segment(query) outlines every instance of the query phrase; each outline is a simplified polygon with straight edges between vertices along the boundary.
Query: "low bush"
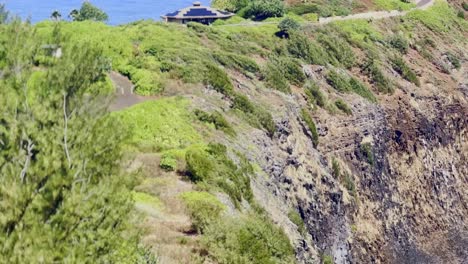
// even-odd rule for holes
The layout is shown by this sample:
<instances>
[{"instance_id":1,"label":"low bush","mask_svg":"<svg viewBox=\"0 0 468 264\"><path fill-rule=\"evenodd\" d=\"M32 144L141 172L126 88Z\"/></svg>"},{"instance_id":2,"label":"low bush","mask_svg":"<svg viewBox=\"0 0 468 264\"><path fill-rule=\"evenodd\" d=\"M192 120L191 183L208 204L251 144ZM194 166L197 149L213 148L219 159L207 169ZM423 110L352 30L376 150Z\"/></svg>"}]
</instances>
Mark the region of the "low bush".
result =
<instances>
[{"instance_id":1,"label":"low bush","mask_svg":"<svg viewBox=\"0 0 468 264\"><path fill-rule=\"evenodd\" d=\"M286 235L283 230L276 226L268 219L257 214L253 214L246 216L242 216L234 218L227 218L217 222L206 229L202 242L206 247L214 263L240 263L263 264L289 264L295 262L294 251Z\"/></svg>"},{"instance_id":2,"label":"low bush","mask_svg":"<svg viewBox=\"0 0 468 264\"><path fill-rule=\"evenodd\" d=\"M215 90L227 96L233 94L233 86L230 79L226 73L218 67L214 65L207 65L206 67L205 78L204 83L209 86L213 88Z\"/></svg>"},{"instance_id":3,"label":"low bush","mask_svg":"<svg viewBox=\"0 0 468 264\"><path fill-rule=\"evenodd\" d=\"M304 235L306 232L307 231L306 228L305 224L300 214L294 209L291 209L288 214L288 218L296 225L299 232L300 233Z\"/></svg>"},{"instance_id":4,"label":"low bush","mask_svg":"<svg viewBox=\"0 0 468 264\"><path fill-rule=\"evenodd\" d=\"M205 123L212 124L217 130L221 130L227 134L232 136L236 135L236 133L230 124L224 117L220 112L216 111L211 114L198 109L194 111L194 113L198 120Z\"/></svg>"},{"instance_id":5,"label":"low bush","mask_svg":"<svg viewBox=\"0 0 468 264\"><path fill-rule=\"evenodd\" d=\"M325 96L321 91L319 87L315 82L310 83L304 87L305 93L309 102L322 108L326 106L327 102L327 100Z\"/></svg>"},{"instance_id":6,"label":"low bush","mask_svg":"<svg viewBox=\"0 0 468 264\"><path fill-rule=\"evenodd\" d=\"M309 113L306 109L302 109L301 112L301 117L302 119L305 123L307 127L311 134L312 138L312 142L314 147L317 147L319 143L319 137L315 123L312 119Z\"/></svg>"},{"instance_id":7,"label":"low bush","mask_svg":"<svg viewBox=\"0 0 468 264\"><path fill-rule=\"evenodd\" d=\"M190 192L182 193L181 198L184 202L191 217L194 228L200 233L201 233L213 222L218 220L225 209L225 205L220 202L215 196L209 193L205 192L197 192L194 191Z\"/></svg>"},{"instance_id":8,"label":"low bush","mask_svg":"<svg viewBox=\"0 0 468 264\"><path fill-rule=\"evenodd\" d=\"M350 107L341 99L339 99L335 101L335 104L337 108L343 112L348 115L352 115L352 111Z\"/></svg>"},{"instance_id":9,"label":"low bush","mask_svg":"<svg viewBox=\"0 0 468 264\"><path fill-rule=\"evenodd\" d=\"M462 5L463 9L466 11L468 11L468 3L467 2L463 2Z\"/></svg>"},{"instance_id":10,"label":"low bush","mask_svg":"<svg viewBox=\"0 0 468 264\"><path fill-rule=\"evenodd\" d=\"M290 5L287 9L287 11L298 15L302 15L312 13L318 13L319 11L319 7L317 4L301 3L302 4L298 4L291 6Z\"/></svg>"},{"instance_id":11,"label":"low bush","mask_svg":"<svg viewBox=\"0 0 468 264\"><path fill-rule=\"evenodd\" d=\"M281 68L271 62L268 62L266 66L263 70L263 75L267 85L272 88L276 90L280 91L284 93L290 93L291 91L290 86L288 81L283 73Z\"/></svg>"},{"instance_id":12,"label":"low bush","mask_svg":"<svg viewBox=\"0 0 468 264\"><path fill-rule=\"evenodd\" d=\"M244 162L239 165L234 164L231 159L227 156L227 150L225 146L220 144L209 144L207 149L189 149L186 154L187 173L194 183L201 183L221 189L228 194L235 205L239 208L242 200L251 201L253 197L252 191L250 185L250 174L252 171L250 168L250 163Z\"/></svg>"},{"instance_id":13,"label":"low bush","mask_svg":"<svg viewBox=\"0 0 468 264\"><path fill-rule=\"evenodd\" d=\"M317 36L318 41L322 46L324 50L325 50L329 57L334 58L330 61L334 62L335 61L347 68L353 67L355 63L355 57L354 52L349 44L341 38L328 33L326 34L322 33Z\"/></svg>"},{"instance_id":14,"label":"low bush","mask_svg":"<svg viewBox=\"0 0 468 264\"><path fill-rule=\"evenodd\" d=\"M351 88L352 92L359 95L364 98L371 102L376 102L377 100L372 92L361 82L357 79L353 77L352 76L349 80L349 84Z\"/></svg>"},{"instance_id":15,"label":"low bush","mask_svg":"<svg viewBox=\"0 0 468 264\"><path fill-rule=\"evenodd\" d=\"M267 132L269 136L273 135L276 129L276 126L273 119L272 115L267 111L259 107L254 105L246 96L238 93L233 94L233 103L232 108L239 110L244 113L245 113L248 120L250 124L258 128L264 128Z\"/></svg>"},{"instance_id":16,"label":"low bush","mask_svg":"<svg viewBox=\"0 0 468 264\"><path fill-rule=\"evenodd\" d=\"M393 93L393 88L391 82L383 73L378 63L375 59L371 58L370 58L363 64L362 69L365 74L370 78L371 82L375 85L379 92L385 93L389 93L389 94Z\"/></svg>"},{"instance_id":17,"label":"low bush","mask_svg":"<svg viewBox=\"0 0 468 264\"><path fill-rule=\"evenodd\" d=\"M336 90L343 93L349 92L351 91L351 87L349 83L349 79L347 77L340 73L334 70L330 70L327 75L326 77L327 83L333 87Z\"/></svg>"},{"instance_id":18,"label":"low bush","mask_svg":"<svg viewBox=\"0 0 468 264\"><path fill-rule=\"evenodd\" d=\"M244 72L257 73L260 69L256 62L249 58L245 56L239 55L234 53L216 52L213 55L216 61L217 61L225 67L238 70Z\"/></svg>"},{"instance_id":19,"label":"low bush","mask_svg":"<svg viewBox=\"0 0 468 264\"><path fill-rule=\"evenodd\" d=\"M160 161L160 167L165 170L168 171L174 171L177 169L177 165L178 163L176 158L171 155L166 153L167 154L163 154Z\"/></svg>"},{"instance_id":20,"label":"low bush","mask_svg":"<svg viewBox=\"0 0 468 264\"><path fill-rule=\"evenodd\" d=\"M332 256L328 255L324 255L323 254L322 259L323 264L334 264L334 261Z\"/></svg>"},{"instance_id":21,"label":"low bush","mask_svg":"<svg viewBox=\"0 0 468 264\"><path fill-rule=\"evenodd\" d=\"M374 165L374 155L372 149L372 144L370 143L363 143L365 144L361 144L360 149L361 153L369 164L372 165Z\"/></svg>"},{"instance_id":22,"label":"low bush","mask_svg":"<svg viewBox=\"0 0 468 264\"><path fill-rule=\"evenodd\" d=\"M418 86L419 88L420 84L420 83L419 79L416 74L406 63L401 57L393 57L391 61L393 69L397 72L406 80Z\"/></svg>"},{"instance_id":23,"label":"low bush","mask_svg":"<svg viewBox=\"0 0 468 264\"><path fill-rule=\"evenodd\" d=\"M396 49L401 53L403 54L407 54L409 49L409 43L408 41L403 35L399 34L394 34L388 41L388 42L390 45L392 47Z\"/></svg>"},{"instance_id":24,"label":"low bush","mask_svg":"<svg viewBox=\"0 0 468 264\"><path fill-rule=\"evenodd\" d=\"M322 47L316 43L310 40L305 36L301 34L291 34L287 43L287 49L290 54L295 58L303 60L308 63L312 64L321 65L325 65L329 62L328 55Z\"/></svg>"},{"instance_id":25,"label":"low bush","mask_svg":"<svg viewBox=\"0 0 468 264\"><path fill-rule=\"evenodd\" d=\"M458 57L452 53L450 52L449 52L445 55L447 55L447 58L452 65L455 69L460 69L461 67L461 63Z\"/></svg>"},{"instance_id":26,"label":"low bush","mask_svg":"<svg viewBox=\"0 0 468 264\"><path fill-rule=\"evenodd\" d=\"M158 94L163 91L163 86L164 84L160 75L152 71L144 69L140 69L132 66L121 67L120 72L129 78L135 86L135 92L141 95L145 95L145 96Z\"/></svg>"}]
</instances>

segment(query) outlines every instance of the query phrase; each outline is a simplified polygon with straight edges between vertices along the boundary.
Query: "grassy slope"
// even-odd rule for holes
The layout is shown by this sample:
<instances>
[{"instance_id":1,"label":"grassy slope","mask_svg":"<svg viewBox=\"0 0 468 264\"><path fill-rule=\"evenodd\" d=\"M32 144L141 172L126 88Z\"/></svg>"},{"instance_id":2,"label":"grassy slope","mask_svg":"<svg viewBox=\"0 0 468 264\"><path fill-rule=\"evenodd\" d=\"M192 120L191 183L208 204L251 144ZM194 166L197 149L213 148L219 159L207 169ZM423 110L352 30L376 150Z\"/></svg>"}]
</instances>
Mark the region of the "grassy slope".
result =
<instances>
[{"instance_id":1,"label":"grassy slope","mask_svg":"<svg viewBox=\"0 0 468 264\"><path fill-rule=\"evenodd\" d=\"M262 70L266 64L275 62L268 59L271 55L291 60L296 60L288 49L290 41L273 36L276 30L274 24L256 27L206 27L202 26L186 27L149 22L141 22L119 27L109 27L96 22L61 23L63 35L71 42L85 41L104 48L106 56L111 58L114 69L130 76L142 94L162 92L166 82L177 81L184 87L192 83L203 83L207 65L214 65L227 72L229 76L247 78L260 89L269 88ZM205 149L211 137L220 136L211 129L207 136L198 130L204 125L196 119L189 109L190 99L165 98L160 100L142 104L117 114L135 132L131 141L132 152L152 152L162 155L171 151L183 168L185 160L185 151L189 148ZM340 22L328 26L325 30L314 28L305 29L309 41L321 49L328 69L336 69L347 78L352 77L362 80L366 95L370 91L380 98L378 85L357 73L364 66L358 61L365 61L370 56L375 56L385 77L392 70L388 60L395 55L405 57L387 43L389 31L366 21L348 21L344 23ZM457 18L452 10L443 3L439 3L428 11L415 11L410 14L402 25L395 27L395 32L400 29L410 39L415 26L424 25L437 34L449 34L449 29L466 30L467 23ZM333 100L340 99L346 100L346 94L354 92L353 88L323 86L318 89L330 100L322 106L315 105L313 95L309 96L312 108L323 107L332 114L336 112ZM211 236L207 237L205 247L212 250L212 257L220 259L236 252L238 244L226 240L224 244L213 244L214 231L210 231ZM270 226L264 227L258 223L257 215L247 214L246 225L252 225L261 229L271 229L273 236L283 240L284 235ZM45 43L50 42L49 35L53 27L53 23L42 23L36 26ZM333 48L341 51L346 48L355 51L359 58L353 58L348 68L344 62L351 60L333 52ZM136 193L135 198L138 202L160 206L159 201L148 197L146 193ZM228 120L241 120L243 127L248 126L243 115L236 116L237 111L229 111L222 114L229 116ZM211 188L202 183L197 188L215 193L224 190L220 188ZM285 255L285 260L291 257L286 245L279 250ZM213 226L224 232L229 232L230 225ZM246 252L246 259L255 257L255 253ZM299 64L308 64L305 58L299 58ZM229 248L229 254L222 250L223 245ZM263 249L262 254L269 254L269 249ZM335 38L329 41L328 36ZM334 45L342 42L342 46ZM258 65L256 69L250 65Z\"/></svg>"}]
</instances>

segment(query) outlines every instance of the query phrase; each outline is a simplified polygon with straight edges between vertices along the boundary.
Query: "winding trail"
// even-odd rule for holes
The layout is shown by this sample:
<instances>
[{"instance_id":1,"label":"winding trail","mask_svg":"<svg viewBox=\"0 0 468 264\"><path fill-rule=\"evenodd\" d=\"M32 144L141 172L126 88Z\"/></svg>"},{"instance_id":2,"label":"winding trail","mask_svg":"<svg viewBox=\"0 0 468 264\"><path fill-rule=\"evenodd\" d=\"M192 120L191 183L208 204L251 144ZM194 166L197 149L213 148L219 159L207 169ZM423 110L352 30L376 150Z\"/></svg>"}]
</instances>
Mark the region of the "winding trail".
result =
<instances>
[{"instance_id":1,"label":"winding trail","mask_svg":"<svg viewBox=\"0 0 468 264\"><path fill-rule=\"evenodd\" d=\"M126 77L116 72L112 71L109 76L116 90L115 97L109 108L110 111L117 111L125 109L142 102L158 98L154 96L141 96L134 93L134 86L130 80Z\"/></svg>"}]
</instances>

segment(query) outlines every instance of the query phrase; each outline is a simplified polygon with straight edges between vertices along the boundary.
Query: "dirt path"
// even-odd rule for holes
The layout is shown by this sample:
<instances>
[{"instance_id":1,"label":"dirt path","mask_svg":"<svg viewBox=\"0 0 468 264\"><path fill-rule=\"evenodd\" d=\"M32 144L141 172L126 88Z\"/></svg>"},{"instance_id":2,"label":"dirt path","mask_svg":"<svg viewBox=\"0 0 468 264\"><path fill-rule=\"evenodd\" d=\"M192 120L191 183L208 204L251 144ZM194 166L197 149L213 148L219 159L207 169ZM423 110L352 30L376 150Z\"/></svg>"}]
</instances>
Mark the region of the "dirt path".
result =
<instances>
[{"instance_id":1,"label":"dirt path","mask_svg":"<svg viewBox=\"0 0 468 264\"><path fill-rule=\"evenodd\" d=\"M116 91L116 96L113 102L108 109L111 111L118 111L123 109L128 108L134 105L145 101L152 100L158 98L154 96L141 96L134 93L134 86L130 80L126 77L116 72L112 71L109 76L113 83L115 87Z\"/></svg>"}]
</instances>

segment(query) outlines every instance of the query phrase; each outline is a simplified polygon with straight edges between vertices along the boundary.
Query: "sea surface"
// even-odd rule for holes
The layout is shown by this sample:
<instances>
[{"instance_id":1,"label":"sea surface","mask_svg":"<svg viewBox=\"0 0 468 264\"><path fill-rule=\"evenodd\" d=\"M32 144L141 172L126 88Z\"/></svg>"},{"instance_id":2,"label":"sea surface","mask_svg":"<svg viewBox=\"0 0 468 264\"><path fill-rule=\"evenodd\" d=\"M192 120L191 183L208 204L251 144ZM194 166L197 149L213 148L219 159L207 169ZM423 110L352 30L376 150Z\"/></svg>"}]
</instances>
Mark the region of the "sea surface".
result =
<instances>
[{"instance_id":1,"label":"sea surface","mask_svg":"<svg viewBox=\"0 0 468 264\"><path fill-rule=\"evenodd\" d=\"M160 20L160 16L191 5L194 0L169 0L165 1L161 0L92 0L91 3L97 6L106 12L109 16L108 24L115 25L123 24L144 19L149 19ZM66 19L71 10L75 9L79 9L83 0L0 0L0 3L5 4L10 13L20 16L24 19L28 18L34 23L49 19L51 14L54 10L58 10L61 14L63 19ZM202 5L209 5L210 0L201 0Z\"/></svg>"}]
</instances>

